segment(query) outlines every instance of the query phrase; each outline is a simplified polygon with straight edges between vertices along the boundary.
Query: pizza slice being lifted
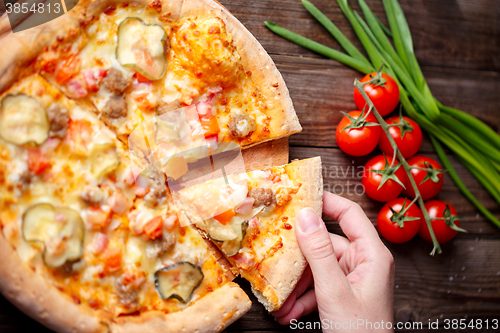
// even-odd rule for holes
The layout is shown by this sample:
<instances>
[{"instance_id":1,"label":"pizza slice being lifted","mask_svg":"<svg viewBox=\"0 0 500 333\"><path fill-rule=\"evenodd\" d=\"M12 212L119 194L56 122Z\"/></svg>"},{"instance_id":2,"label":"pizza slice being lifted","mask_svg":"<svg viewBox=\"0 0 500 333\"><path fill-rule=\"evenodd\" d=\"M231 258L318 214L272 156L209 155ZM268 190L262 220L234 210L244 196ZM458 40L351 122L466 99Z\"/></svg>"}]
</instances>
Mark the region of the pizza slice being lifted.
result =
<instances>
[{"instance_id":1,"label":"pizza slice being lifted","mask_svg":"<svg viewBox=\"0 0 500 333\"><path fill-rule=\"evenodd\" d=\"M316 157L265 170L233 175L178 189L173 194L174 202L185 215L184 223L193 223L207 239L214 243L227 258L237 273L252 283L252 290L268 311L274 311L280 308L291 292L302 275L306 263L298 245L293 228L295 219L299 211L305 207L311 207L320 215L322 210L322 183L320 158Z\"/></svg>"}]
</instances>

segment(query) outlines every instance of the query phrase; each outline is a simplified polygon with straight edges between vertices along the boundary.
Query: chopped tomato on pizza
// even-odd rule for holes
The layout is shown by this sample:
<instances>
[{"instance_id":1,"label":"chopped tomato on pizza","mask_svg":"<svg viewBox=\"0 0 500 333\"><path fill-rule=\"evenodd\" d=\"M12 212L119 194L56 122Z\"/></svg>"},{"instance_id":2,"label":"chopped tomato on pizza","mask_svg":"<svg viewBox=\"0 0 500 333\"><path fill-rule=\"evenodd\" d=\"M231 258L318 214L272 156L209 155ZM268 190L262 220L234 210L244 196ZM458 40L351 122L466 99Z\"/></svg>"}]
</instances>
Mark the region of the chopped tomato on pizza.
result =
<instances>
[{"instance_id":1,"label":"chopped tomato on pizza","mask_svg":"<svg viewBox=\"0 0 500 333\"><path fill-rule=\"evenodd\" d=\"M302 274L306 264L298 246L293 227L296 214L304 207L313 207L317 212L321 212L321 202L322 180L320 176L321 163L319 157L300 161L296 161L284 166L230 176L227 182L223 178L184 188L173 194L176 203L185 214L185 223L192 223L201 230L203 235L217 246L240 275L252 283L252 289L270 312L280 308Z\"/></svg>"}]
</instances>

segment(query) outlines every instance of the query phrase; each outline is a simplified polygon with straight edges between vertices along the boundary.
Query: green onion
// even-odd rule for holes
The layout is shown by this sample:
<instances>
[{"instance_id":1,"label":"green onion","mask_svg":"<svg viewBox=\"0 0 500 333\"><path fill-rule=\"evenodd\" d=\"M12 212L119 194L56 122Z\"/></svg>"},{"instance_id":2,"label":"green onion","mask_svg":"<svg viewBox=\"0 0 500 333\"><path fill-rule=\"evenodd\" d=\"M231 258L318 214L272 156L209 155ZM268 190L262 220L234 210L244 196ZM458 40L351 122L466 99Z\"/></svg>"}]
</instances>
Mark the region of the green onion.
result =
<instances>
[{"instance_id":1,"label":"green onion","mask_svg":"<svg viewBox=\"0 0 500 333\"><path fill-rule=\"evenodd\" d=\"M295 43L312 51L333 59L336 60L357 70L364 73L369 73L374 70L370 65L343 53L336 50L328 47L292 32L273 23L265 21L265 25L272 31L281 36Z\"/></svg>"},{"instance_id":2,"label":"green onion","mask_svg":"<svg viewBox=\"0 0 500 333\"><path fill-rule=\"evenodd\" d=\"M381 22L379 18L375 16L376 19L378 23L382 29L385 33L387 35L392 38L393 36L392 32Z\"/></svg>"},{"instance_id":3,"label":"green onion","mask_svg":"<svg viewBox=\"0 0 500 333\"><path fill-rule=\"evenodd\" d=\"M359 24L355 17L353 12L349 6L347 0L337 0L338 3L342 11L346 17L350 22L356 34L363 45L373 65L376 69L380 68L383 63L383 61L380 56L373 44L371 44L368 37L363 29Z\"/></svg>"},{"instance_id":4,"label":"green onion","mask_svg":"<svg viewBox=\"0 0 500 333\"><path fill-rule=\"evenodd\" d=\"M401 8L396 0L382 0L387 13L390 26L392 31L396 31L393 38L399 54L403 55L402 60L406 65L408 70L413 76L416 84L421 90L425 82L425 78L424 78L414 53L412 37L406 20ZM396 30L393 26L397 26Z\"/></svg>"},{"instance_id":5,"label":"green onion","mask_svg":"<svg viewBox=\"0 0 500 333\"><path fill-rule=\"evenodd\" d=\"M500 152L497 148L487 141L482 139L482 135L477 135L479 134L470 130L468 125L462 123L458 120L452 117L447 114L441 114L438 121L447 128L452 131L456 134L461 136L462 139L493 160L500 163Z\"/></svg>"},{"instance_id":6,"label":"green onion","mask_svg":"<svg viewBox=\"0 0 500 333\"><path fill-rule=\"evenodd\" d=\"M367 66L371 66L370 62L366 58L340 31L334 24L334 23L325 16L321 11L316 8L313 4L306 0L302 0L303 5L309 12L314 17L322 24L339 43L345 50L350 56L365 63Z\"/></svg>"},{"instance_id":7,"label":"green onion","mask_svg":"<svg viewBox=\"0 0 500 333\"><path fill-rule=\"evenodd\" d=\"M398 66L405 69L404 65L396 52L393 47L383 30L385 28L378 19L373 13L365 2L364 0L359 0L359 4L369 26L373 32L373 35L376 36L377 40L380 44L380 47L383 48L392 59L397 62Z\"/></svg>"},{"instance_id":8,"label":"green onion","mask_svg":"<svg viewBox=\"0 0 500 333\"><path fill-rule=\"evenodd\" d=\"M480 135L491 141L499 150L500 148L500 136L488 126L480 120L475 117L468 114L460 110L450 107L442 105L439 101L436 100L437 105L442 112L447 114L466 124L476 131Z\"/></svg>"},{"instance_id":9,"label":"green onion","mask_svg":"<svg viewBox=\"0 0 500 333\"><path fill-rule=\"evenodd\" d=\"M448 173L457 186L460 190L478 209L484 215L497 226L500 227L500 221L487 209L476 199L461 180L445 153L444 150L439 142L434 136L430 135L431 141L434 146L438 156L442 163L444 168L448 170Z\"/></svg>"}]
</instances>

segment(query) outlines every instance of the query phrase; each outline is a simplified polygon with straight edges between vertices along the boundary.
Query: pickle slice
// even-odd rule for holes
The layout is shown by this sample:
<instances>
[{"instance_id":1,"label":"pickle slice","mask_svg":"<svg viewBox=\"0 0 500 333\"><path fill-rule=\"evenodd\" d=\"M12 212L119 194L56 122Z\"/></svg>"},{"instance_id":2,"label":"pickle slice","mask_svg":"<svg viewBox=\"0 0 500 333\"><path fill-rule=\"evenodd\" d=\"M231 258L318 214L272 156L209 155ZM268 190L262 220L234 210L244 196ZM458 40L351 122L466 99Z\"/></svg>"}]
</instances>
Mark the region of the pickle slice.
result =
<instances>
[{"instance_id":1,"label":"pickle slice","mask_svg":"<svg viewBox=\"0 0 500 333\"><path fill-rule=\"evenodd\" d=\"M142 75L151 80L156 80L160 79L164 76L167 62L165 52L165 45L167 38L164 28L159 25L153 24L147 24L139 18L133 17L129 17L120 23L118 30L118 39L116 53L117 60L122 66L134 69Z\"/></svg>"},{"instance_id":2,"label":"pickle slice","mask_svg":"<svg viewBox=\"0 0 500 333\"><path fill-rule=\"evenodd\" d=\"M18 145L23 145L32 142L39 145L46 141L49 136L50 126L47 113L44 107L38 101L33 98L23 94L9 95L5 96L0 105L0 137L9 142Z\"/></svg>"},{"instance_id":3,"label":"pickle slice","mask_svg":"<svg viewBox=\"0 0 500 333\"><path fill-rule=\"evenodd\" d=\"M176 299L183 303L188 303L191 298L194 291L201 283L204 277L200 267L198 267L188 262L180 262L161 269L155 273L155 284L158 292L162 299Z\"/></svg>"},{"instance_id":4,"label":"pickle slice","mask_svg":"<svg viewBox=\"0 0 500 333\"><path fill-rule=\"evenodd\" d=\"M43 260L46 265L54 268L59 267L68 261L74 261L80 258L83 254L84 224L82 219L78 213L72 209L65 207L55 207L47 203L41 203L31 207L23 214L22 229L23 238L29 242L38 242L43 244Z\"/></svg>"},{"instance_id":5,"label":"pickle slice","mask_svg":"<svg viewBox=\"0 0 500 333\"><path fill-rule=\"evenodd\" d=\"M216 241L222 242L227 241L234 240L238 238L240 233L237 226L233 225L233 222L229 225L224 225L217 221L218 220L212 219L209 224L207 232L210 238Z\"/></svg>"},{"instance_id":6,"label":"pickle slice","mask_svg":"<svg viewBox=\"0 0 500 333\"><path fill-rule=\"evenodd\" d=\"M98 179L106 175L116 169L120 163L120 160L114 144L110 143L106 144L95 144L92 149L89 156L90 164L91 168L91 172L94 177Z\"/></svg>"},{"instance_id":7,"label":"pickle slice","mask_svg":"<svg viewBox=\"0 0 500 333\"><path fill-rule=\"evenodd\" d=\"M244 221L240 224L238 224L240 232L238 238L231 240L222 242L221 249L222 251L228 258L237 254L241 248L242 243L246 235L246 233L248 226L248 221Z\"/></svg>"}]
</instances>

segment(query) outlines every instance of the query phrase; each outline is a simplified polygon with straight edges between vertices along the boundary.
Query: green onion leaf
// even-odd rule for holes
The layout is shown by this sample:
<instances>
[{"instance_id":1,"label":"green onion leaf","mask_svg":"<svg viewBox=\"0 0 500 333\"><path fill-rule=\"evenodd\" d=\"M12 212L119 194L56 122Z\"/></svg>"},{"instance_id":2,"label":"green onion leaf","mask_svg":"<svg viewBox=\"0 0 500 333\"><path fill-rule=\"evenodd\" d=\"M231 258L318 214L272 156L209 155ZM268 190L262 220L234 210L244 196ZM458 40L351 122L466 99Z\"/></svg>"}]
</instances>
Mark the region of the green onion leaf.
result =
<instances>
[{"instance_id":1,"label":"green onion leaf","mask_svg":"<svg viewBox=\"0 0 500 333\"><path fill-rule=\"evenodd\" d=\"M383 61L379 53L371 42L369 38L361 26L356 19L352 10L349 6L347 0L337 0L338 3L342 11L351 24L355 32L365 49L373 65L377 70L382 65Z\"/></svg>"},{"instance_id":2,"label":"green onion leaf","mask_svg":"<svg viewBox=\"0 0 500 333\"><path fill-rule=\"evenodd\" d=\"M448 170L450 177L454 182L467 199L473 203L480 212L484 215L498 227L500 228L500 221L487 209L480 203L468 189L462 181L447 156L438 140L433 136L431 134L430 138L442 163L444 168Z\"/></svg>"},{"instance_id":3,"label":"green onion leaf","mask_svg":"<svg viewBox=\"0 0 500 333\"><path fill-rule=\"evenodd\" d=\"M338 61L355 69L366 74L372 72L374 69L370 66L350 56L336 50L328 47L292 32L273 23L266 21L265 24L269 29L280 36L293 42L312 51L333 59Z\"/></svg>"},{"instance_id":4,"label":"green onion leaf","mask_svg":"<svg viewBox=\"0 0 500 333\"><path fill-rule=\"evenodd\" d=\"M466 113L462 111L451 107L445 106L436 100L437 105L442 112L450 115L455 118L459 120L471 128L476 130L477 133L483 136L488 139L500 150L500 135L483 122L477 118Z\"/></svg>"},{"instance_id":5,"label":"green onion leaf","mask_svg":"<svg viewBox=\"0 0 500 333\"><path fill-rule=\"evenodd\" d=\"M368 67L372 65L370 63L366 58L349 40L335 25L332 21L325 16L320 10L307 0L302 0L303 5L315 19L322 24L339 43L350 56L361 61L366 63Z\"/></svg>"}]
</instances>

